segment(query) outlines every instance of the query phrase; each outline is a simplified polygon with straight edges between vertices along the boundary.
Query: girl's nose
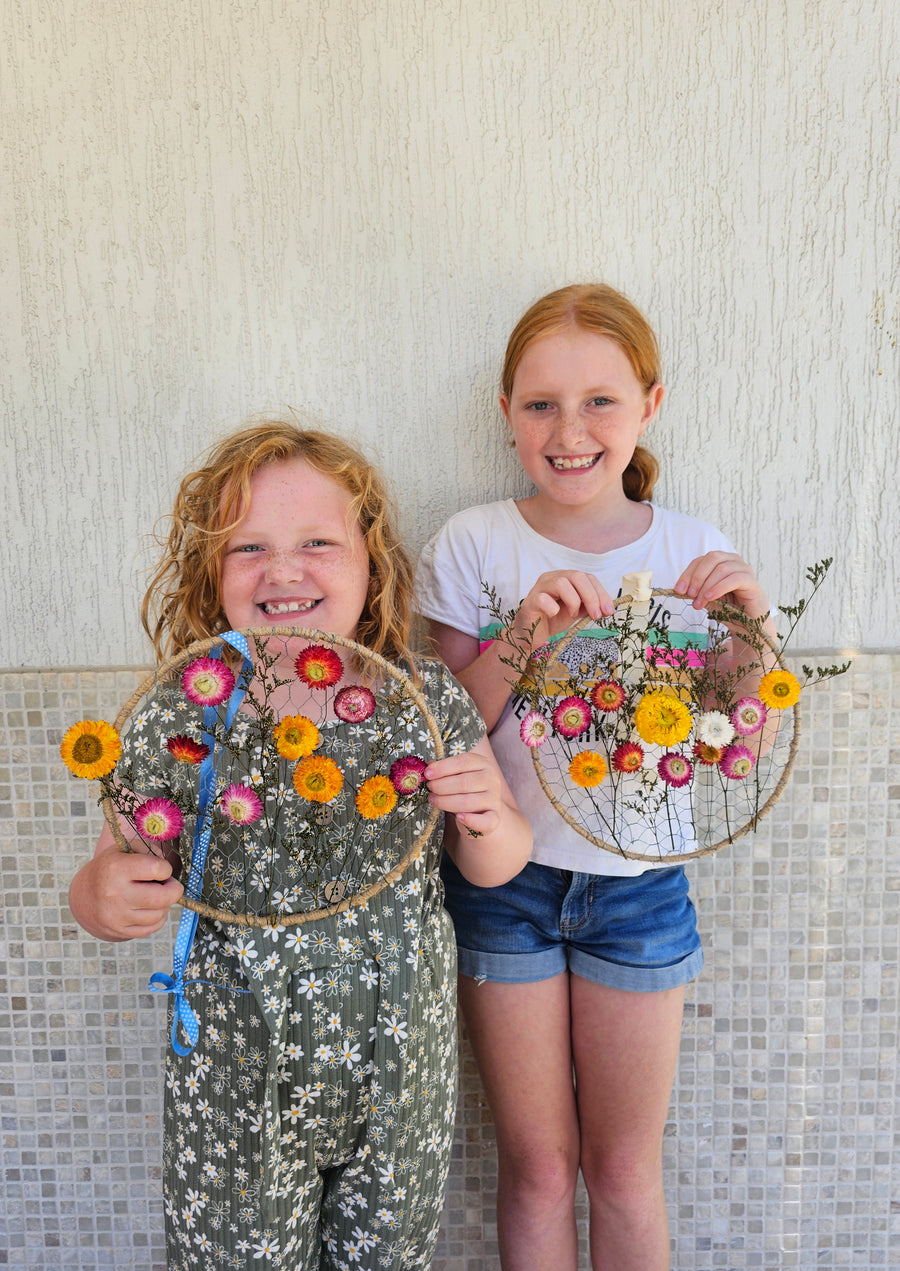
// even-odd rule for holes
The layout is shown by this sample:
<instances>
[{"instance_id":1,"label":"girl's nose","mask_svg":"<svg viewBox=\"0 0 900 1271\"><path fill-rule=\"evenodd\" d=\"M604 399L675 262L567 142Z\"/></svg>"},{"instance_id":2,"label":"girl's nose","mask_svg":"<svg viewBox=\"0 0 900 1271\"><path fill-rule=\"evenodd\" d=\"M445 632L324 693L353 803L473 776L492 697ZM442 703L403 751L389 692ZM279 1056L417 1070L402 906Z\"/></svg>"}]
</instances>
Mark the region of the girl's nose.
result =
<instances>
[{"instance_id":1,"label":"girl's nose","mask_svg":"<svg viewBox=\"0 0 900 1271\"><path fill-rule=\"evenodd\" d=\"M576 409L565 409L560 411L557 422L557 435L560 441L567 446L571 446L581 440L584 435L584 426Z\"/></svg>"},{"instance_id":2,"label":"girl's nose","mask_svg":"<svg viewBox=\"0 0 900 1271\"><path fill-rule=\"evenodd\" d=\"M281 584L298 581L304 574L301 553L283 549L269 553L266 563L266 581Z\"/></svg>"}]
</instances>

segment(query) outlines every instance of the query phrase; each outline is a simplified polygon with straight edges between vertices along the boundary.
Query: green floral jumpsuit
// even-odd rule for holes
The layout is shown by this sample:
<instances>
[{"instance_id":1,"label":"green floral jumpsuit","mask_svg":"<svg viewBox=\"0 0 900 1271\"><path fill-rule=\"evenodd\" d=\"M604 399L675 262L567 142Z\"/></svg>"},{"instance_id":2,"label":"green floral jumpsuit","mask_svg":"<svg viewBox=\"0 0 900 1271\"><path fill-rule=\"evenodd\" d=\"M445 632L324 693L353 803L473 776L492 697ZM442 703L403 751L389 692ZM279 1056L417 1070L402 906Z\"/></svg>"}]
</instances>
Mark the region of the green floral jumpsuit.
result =
<instances>
[{"instance_id":1,"label":"green floral jumpsuit","mask_svg":"<svg viewBox=\"0 0 900 1271\"><path fill-rule=\"evenodd\" d=\"M369 1271L428 1267L439 1225L455 1119L457 1068L455 939L438 875L442 824L440 820L424 849L398 880L362 905L305 925L273 928L226 925L202 918L184 976L188 1000L199 1021L199 1041L188 1055L168 1052L164 1120L164 1179L169 1271L215 1271L255 1267L294 1271ZM468 750L483 736L483 724L471 700L441 665L426 661L422 690L450 755ZM176 712L149 701L141 729L148 754L159 754L159 741L183 725ZM148 765L146 789L153 787L153 759Z\"/></svg>"}]
</instances>

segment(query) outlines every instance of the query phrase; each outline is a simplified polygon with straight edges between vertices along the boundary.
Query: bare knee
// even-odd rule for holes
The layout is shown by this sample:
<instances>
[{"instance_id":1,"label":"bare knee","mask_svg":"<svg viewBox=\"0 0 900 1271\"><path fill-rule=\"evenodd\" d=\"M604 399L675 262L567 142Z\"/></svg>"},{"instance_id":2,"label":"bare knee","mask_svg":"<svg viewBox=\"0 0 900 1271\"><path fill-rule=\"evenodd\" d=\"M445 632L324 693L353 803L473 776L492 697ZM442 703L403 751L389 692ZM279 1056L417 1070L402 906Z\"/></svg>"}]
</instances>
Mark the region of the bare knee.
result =
<instances>
[{"instance_id":1,"label":"bare knee","mask_svg":"<svg viewBox=\"0 0 900 1271\"><path fill-rule=\"evenodd\" d=\"M499 1152L500 1187L523 1202L547 1212L573 1204L578 1174L578 1154L560 1150L546 1150L519 1146L513 1149Z\"/></svg>"},{"instance_id":2,"label":"bare knee","mask_svg":"<svg viewBox=\"0 0 900 1271\"><path fill-rule=\"evenodd\" d=\"M581 1168L586 1188L593 1203L600 1203L618 1209L642 1208L647 1202L655 1200L662 1188L661 1150L649 1149L627 1143L602 1151L587 1149L582 1152Z\"/></svg>"}]
</instances>

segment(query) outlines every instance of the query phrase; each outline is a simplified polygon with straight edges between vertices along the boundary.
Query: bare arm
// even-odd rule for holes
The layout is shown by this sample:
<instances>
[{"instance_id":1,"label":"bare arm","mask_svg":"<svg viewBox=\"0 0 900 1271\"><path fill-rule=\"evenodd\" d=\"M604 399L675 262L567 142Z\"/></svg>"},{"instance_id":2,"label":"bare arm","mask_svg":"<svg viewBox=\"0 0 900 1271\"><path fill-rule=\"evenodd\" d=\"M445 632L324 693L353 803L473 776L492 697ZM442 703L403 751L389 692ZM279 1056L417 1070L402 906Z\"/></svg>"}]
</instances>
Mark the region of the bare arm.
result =
<instances>
[{"instance_id":1,"label":"bare arm","mask_svg":"<svg viewBox=\"0 0 900 1271\"><path fill-rule=\"evenodd\" d=\"M554 571L540 576L515 615L509 631L527 648L537 649L582 617L588 616L595 620L614 613L614 602L596 578L579 571ZM513 673L500 659L507 647L502 640L495 640L483 653L479 653L479 641L445 624L432 622L431 632L440 657L471 695L479 709L489 732L496 726L511 691L509 681Z\"/></svg>"},{"instance_id":2,"label":"bare arm","mask_svg":"<svg viewBox=\"0 0 900 1271\"><path fill-rule=\"evenodd\" d=\"M433 803L447 814L444 838L444 845L463 875L475 885L486 887L498 886L515 876L527 862L532 850L532 833L530 825L520 812L485 737L471 750L461 755L447 757L429 764L425 774Z\"/></svg>"},{"instance_id":3,"label":"bare arm","mask_svg":"<svg viewBox=\"0 0 900 1271\"><path fill-rule=\"evenodd\" d=\"M505 651L502 642L495 640L483 653L479 653L479 640L444 624L431 622L430 629L438 656L472 696L490 732L499 719L511 691L508 680L512 678L512 670L500 662L500 655Z\"/></svg>"},{"instance_id":4,"label":"bare arm","mask_svg":"<svg viewBox=\"0 0 900 1271\"><path fill-rule=\"evenodd\" d=\"M173 863L168 859L153 855L141 848L130 853L122 852L115 840L109 826L105 825L98 840L94 855L75 875L69 888L69 904L76 921L89 933L102 940L118 942L153 934L165 924L169 911L183 893L183 886L173 877Z\"/></svg>"}]
</instances>

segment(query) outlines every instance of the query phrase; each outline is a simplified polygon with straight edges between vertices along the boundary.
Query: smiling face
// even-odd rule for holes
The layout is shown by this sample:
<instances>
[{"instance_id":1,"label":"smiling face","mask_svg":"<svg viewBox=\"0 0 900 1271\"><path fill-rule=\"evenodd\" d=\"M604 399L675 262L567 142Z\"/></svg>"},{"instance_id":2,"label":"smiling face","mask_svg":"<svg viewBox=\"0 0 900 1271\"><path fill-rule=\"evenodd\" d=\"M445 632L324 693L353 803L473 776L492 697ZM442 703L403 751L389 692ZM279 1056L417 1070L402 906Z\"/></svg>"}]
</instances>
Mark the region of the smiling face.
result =
<instances>
[{"instance_id":1,"label":"smiling face","mask_svg":"<svg viewBox=\"0 0 900 1271\"><path fill-rule=\"evenodd\" d=\"M655 414L663 397L663 387L655 383L648 392L640 383L624 350L613 340L575 325L537 339L527 347L517 366L510 396L501 396L501 407L510 425L521 463L539 492L535 500L549 506L577 507L604 506L606 511L625 500L621 479L638 441Z\"/></svg>"},{"instance_id":2,"label":"smiling face","mask_svg":"<svg viewBox=\"0 0 900 1271\"><path fill-rule=\"evenodd\" d=\"M299 457L269 464L257 470L250 481L250 502L244 518L226 543L222 563L220 591L222 607L232 628L297 625L354 638L366 601L369 583L369 559L362 533L356 521L348 525L347 514L352 499L348 491Z\"/></svg>"}]
</instances>

